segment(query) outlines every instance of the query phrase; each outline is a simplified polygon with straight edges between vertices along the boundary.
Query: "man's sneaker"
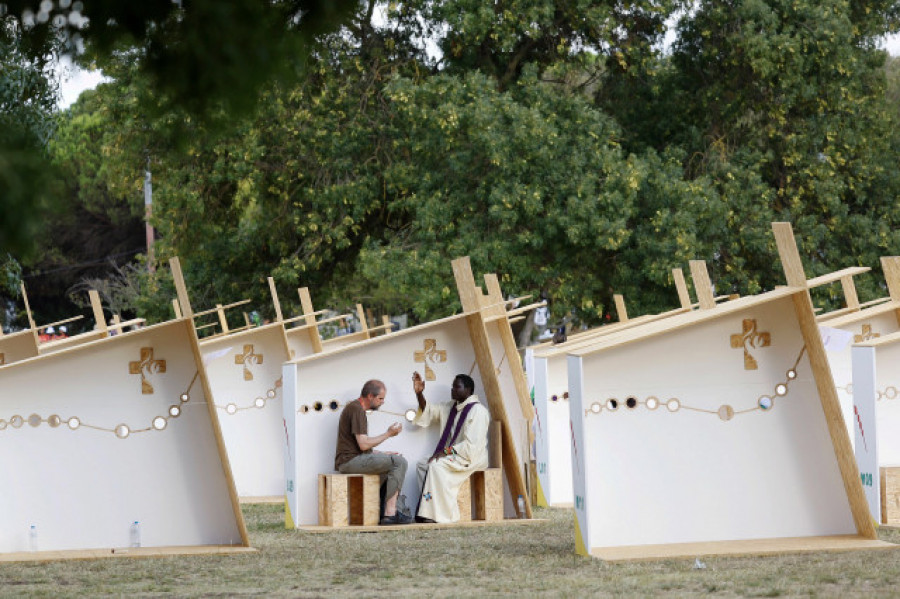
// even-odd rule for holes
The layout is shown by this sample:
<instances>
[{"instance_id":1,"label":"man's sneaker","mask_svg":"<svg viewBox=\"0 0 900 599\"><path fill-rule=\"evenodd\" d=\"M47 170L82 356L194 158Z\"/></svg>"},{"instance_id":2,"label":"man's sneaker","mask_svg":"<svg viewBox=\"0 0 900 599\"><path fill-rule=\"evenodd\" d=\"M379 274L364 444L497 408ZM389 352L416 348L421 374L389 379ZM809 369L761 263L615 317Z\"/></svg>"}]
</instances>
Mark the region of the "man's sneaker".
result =
<instances>
[{"instance_id":1,"label":"man's sneaker","mask_svg":"<svg viewBox=\"0 0 900 599\"><path fill-rule=\"evenodd\" d=\"M393 516L386 516L381 519L380 524L383 525L403 525L412 523L413 519L399 511Z\"/></svg>"}]
</instances>

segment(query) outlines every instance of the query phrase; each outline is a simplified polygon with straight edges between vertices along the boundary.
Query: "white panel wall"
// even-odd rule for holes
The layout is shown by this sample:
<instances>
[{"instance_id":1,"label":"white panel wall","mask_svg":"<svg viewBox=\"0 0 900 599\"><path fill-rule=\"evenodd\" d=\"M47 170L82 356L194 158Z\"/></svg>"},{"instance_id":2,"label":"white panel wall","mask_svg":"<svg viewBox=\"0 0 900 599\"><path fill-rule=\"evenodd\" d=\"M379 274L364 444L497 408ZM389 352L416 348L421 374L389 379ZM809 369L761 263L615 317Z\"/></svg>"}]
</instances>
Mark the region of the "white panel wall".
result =
<instances>
[{"instance_id":1,"label":"white panel wall","mask_svg":"<svg viewBox=\"0 0 900 599\"><path fill-rule=\"evenodd\" d=\"M242 497L282 496L284 492L284 464L283 459L284 437L281 378L281 366L288 358L281 323L276 323L204 342L200 346L213 395L238 494Z\"/></svg>"},{"instance_id":2,"label":"white panel wall","mask_svg":"<svg viewBox=\"0 0 900 599\"><path fill-rule=\"evenodd\" d=\"M219 454L194 351L197 345L186 321L173 321L0 368L0 523L0 552L27 551L29 526L36 525L40 550L56 550L128 547L131 522L141 521L143 547L242 544L238 522L230 496L231 489ZM165 372L158 366L143 369L154 392L142 393L141 374L131 374L130 364L141 360L141 348L152 348L155 360L165 360ZM152 429L154 419L166 416L173 405L181 409L179 417L168 417L164 430ZM129 426L130 435L120 439L112 431L121 425ZM76 417L81 425L74 431L66 424ZM179 398L185 391L190 395L186 403Z\"/></svg>"},{"instance_id":3,"label":"white panel wall","mask_svg":"<svg viewBox=\"0 0 900 599\"><path fill-rule=\"evenodd\" d=\"M855 534L856 530L807 357L804 353L797 366L797 378L789 382L787 396L777 397L770 411L752 410L761 395L774 395L776 384L788 382L787 374L805 346L799 331L791 298L782 298L719 318L569 360L570 407L576 431L583 430L582 462L574 460L576 511L583 491L587 547L620 546L840 534ZM751 348L759 369L746 370L742 348L731 347L731 336L742 332L743 319L756 319L759 331L771 333L771 346ZM618 398L620 406L616 411L589 412L594 401L604 406L609 398ZM724 404L732 407L736 415L727 422L716 413ZM671 413L664 403L676 397L683 407ZM640 402L634 410L620 405L631 395ZM651 411L644 402L653 396L662 404ZM582 464L585 469L581 482L577 471Z\"/></svg>"}]
</instances>

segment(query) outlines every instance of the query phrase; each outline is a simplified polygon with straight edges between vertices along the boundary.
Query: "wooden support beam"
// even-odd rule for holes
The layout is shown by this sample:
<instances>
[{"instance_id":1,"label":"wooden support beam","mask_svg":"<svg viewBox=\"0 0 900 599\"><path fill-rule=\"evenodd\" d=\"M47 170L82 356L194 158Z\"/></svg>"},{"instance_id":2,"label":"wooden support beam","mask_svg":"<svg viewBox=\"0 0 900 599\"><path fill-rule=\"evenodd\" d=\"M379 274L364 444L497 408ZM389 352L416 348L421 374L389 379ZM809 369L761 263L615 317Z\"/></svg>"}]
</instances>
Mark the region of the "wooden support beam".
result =
<instances>
[{"instance_id":1,"label":"wooden support beam","mask_svg":"<svg viewBox=\"0 0 900 599\"><path fill-rule=\"evenodd\" d=\"M313 352L317 353L321 353L323 349L321 337L317 326L310 294L308 287L303 287L298 289L299 298L301 303L301 307L305 320Z\"/></svg>"},{"instance_id":2,"label":"wooden support beam","mask_svg":"<svg viewBox=\"0 0 900 599\"><path fill-rule=\"evenodd\" d=\"M32 332L34 343L34 347L38 348L40 343L40 339L30 306L26 290L24 283L20 283L20 287L23 299L25 305L27 318L29 323L29 327Z\"/></svg>"},{"instance_id":3,"label":"wooden support beam","mask_svg":"<svg viewBox=\"0 0 900 599\"><path fill-rule=\"evenodd\" d=\"M500 318L495 321L504 349L504 353L509 364L519 402L520 408L529 425L528 433L529 437L529 443L533 442L533 432L530 425L533 420L535 411L530 399L529 388L522 364L515 337L512 332L507 313L502 308L503 303L499 303ZM498 278L495 273L489 273L484 275L486 286L488 290L488 298L493 302L502 301L502 293ZM485 325L492 319L483 317L482 320Z\"/></svg>"},{"instance_id":4,"label":"wooden support beam","mask_svg":"<svg viewBox=\"0 0 900 599\"><path fill-rule=\"evenodd\" d=\"M792 295L796 314L805 343L807 353L824 413L853 518L860 536L869 539L877 539L877 534L869 513L868 504L860 480L859 472L842 414L838 397L814 313L813 307L795 238L790 223L776 222L772 226L785 275L789 286L803 288L805 292Z\"/></svg>"},{"instance_id":5,"label":"wooden support beam","mask_svg":"<svg viewBox=\"0 0 900 599\"><path fill-rule=\"evenodd\" d=\"M891 300L896 302L900 302L900 257L896 256L885 256L881 258L881 262L885 279Z\"/></svg>"},{"instance_id":6,"label":"wooden support beam","mask_svg":"<svg viewBox=\"0 0 900 599\"><path fill-rule=\"evenodd\" d=\"M847 275L840 278L841 284L845 300L846 307L852 311L858 311L860 308L860 304L852 275Z\"/></svg>"},{"instance_id":7,"label":"wooden support beam","mask_svg":"<svg viewBox=\"0 0 900 599\"><path fill-rule=\"evenodd\" d=\"M76 316L67 318L56 321L42 325L38 328L47 328L51 326L56 326L83 319L85 317L82 315L78 315Z\"/></svg>"},{"instance_id":8,"label":"wooden support beam","mask_svg":"<svg viewBox=\"0 0 900 599\"><path fill-rule=\"evenodd\" d=\"M681 268L674 268L672 273L675 284L681 307L684 308L691 309L692 303L683 272Z\"/></svg>"},{"instance_id":9,"label":"wooden support beam","mask_svg":"<svg viewBox=\"0 0 900 599\"><path fill-rule=\"evenodd\" d=\"M108 335L107 324L103 311L102 304L97 290L91 289L89 292L89 297L96 325L95 326L96 330L103 332L105 337Z\"/></svg>"},{"instance_id":10,"label":"wooden support beam","mask_svg":"<svg viewBox=\"0 0 900 599\"><path fill-rule=\"evenodd\" d=\"M504 312L491 316L485 317L485 321L486 323L504 319L509 319L511 323L514 320L509 318L515 316L516 316L535 309L542 306L546 306L546 300L520 307ZM505 305L504 303L499 305Z\"/></svg>"},{"instance_id":11,"label":"wooden support beam","mask_svg":"<svg viewBox=\"0 0 900 599\"><path fill-rule=\"evenodd\" d=\"M270 291L272 298L275 311L276 321L281 322L283 321L283 317L277 290L275 285L274 278L270 276L267 278Z\"/></svg>"},{"instance_id":12,"label":"wooden support beam","mask_svg":"<svg viewBox=\"0 0 900 599\"><path fill-rule=\"evenodd\" d=\"M366 339L370 338L369 329L366 316L365 311L361 303L356 303L356 314L361 326L361 331Z\"/></svg>"},{"instance_id":13,"label":"wooden support beam","mask_svg":"<svg viewBox=\"0 0 900 599\"><path fill-rule=\"evenodd\" d=\"M180 319L184 317L181 311L180 305L177 299L173 299L172 302L173 307L175 316L176 319Z\"/></svg>"},{"instance_id":14,"label":"wooden support beam","mask_svg":"<svg viewBox=\"0 0 900 599\"><path fill-rule=\"evenodd\" d=\"M705 261L701 260L691 260L689 264L691 275L699 302L701 311L702 310L715 308L716 304L713 293L712 286Z\"/></svg>"},{"instance_id":15,"label":"wooden support beam","mask_svg":"<svg viewBox=\"0 0 900 599\"><path fill-rule=\"evenodd\" d=\"M481 311L482 293L475 283L469 258L465 257L451 261L463 310L467 315L467 324L477 363L485 390L486 399L493 419L501 422L502 451L503 467L514 504L516 498L520 495L525 498L526 516L531 519L531 507L522 472L522 464L519 460L506 411L499 382L496 373L488 336Z\"/></svg>"},{"instance_id":16,"label":"wooden support beam","mask_svg":"<svg viewBox=\"0 0 900 599\"><path fill-rule=\"evenodd\" d=\"M841 280L843 277L850 276L850 277L870 271L871 267L849 267L807 280L807 287L812 288L821 286Z\"/></svg>"},{"instance_id":17,"label":"wooden support beam","mask_svg":"<svg viewBox=\"0 0 900 599\"><path fill-rule=\"evenodd\" d=\"M385 330L385 334L390 334L393 330L393 324L388 315L384 314L382 316L382 326Z\"/></svg>"},{"instance_id":18,"label":"wooden support beam","mask_svg":"<svg viewBox=\"0 0 900 599\"><path fill-rule=\"evenodd\" d=\"M485 317L498 316L508 317L505 306L507 302L504 301L502 292L498 277L495 273L489 273L484 275L485 285L487 292L486 299L490 307L481 311Z\"/></svg>"},{"instance_id":19,"label":"wooden support beam","mask_svg":"<svg viewBox=\"0 0 900 599\"><path fill-rule=\"evenodd\" d=\"M619 322L628 322L628 317L627 310L625 304L623 295L619 294L615 294L613 296Z\"/></svg>"},{"instance_id":20,"label":"wooden support beam","mask_svg":"<svg viewBox=\"0 0 900 599\"><path fill-rule=\"evenodd\" d=\"M888 288L890 299L895 303L900 302L900 257L896 256L886 256L881 258L881 262L886 284ZM900 324L900 309L894 311L898 324Z\"/></svg>"},{"instance_id":21,"label":"wooden support beam","mask_svg":"<svg viewBox=\"0 0 900 599\"><path fill-rule=\"evenodd\" d=\"M223 306L220 304L216 304L216 311L223 335L229 333L229 329ZM196 313L195 317L199 315Z\"/></svg>"},{"instance_id":22,"label":"wooden support beam","mask_svg":"<svg viewBox=\"0 0 900 599\"><path fill-rule=\"evenodd\" d=\"M282 320L282 324L288 324L303 320L306 321L309 315L305 314L302 314L297 316ZM318 316L324 314L329 310L319 310L311 313L312 316ZM315 320L313 317L313 323Z\"/></svg>"},{"instance_id":23,"label":"wooden support beam","mask_svg":"<svg viewBox=\"0 0 900 599\"><path fill-rule=\"evenodd\" d=\"M250 303L252 301L249 299L239 301L224 305L216 304L217 307L199 312L194 313L193 316L194 318L204 316L210 314L219 312L221 308L221 310L225 310Z\"/></svg>"},{"instance_id":24,"label":"wooden support beam","mask_svg":"<svg viewBox=\"0 0 900 599\"><path fill-rule=\"evenodd\" d=\"M888 297L883 297L874 299L860 304L860 309L864 309L870 307L886 303L892 301L891 297L887 296Z\"/></svg>"},{"instance_id":25,"label":"wooden support beam","mask_svg":"<svg viewBox=\"0 0 900 599\"><path fill-rule=\"evenodd\" d=\"M194 316L189 299L179 259L177 256L169 260L178 299L181 308L181 312L184 318L191 318Z\"/></svg>"},{"instance_id":26,"label":"wooden support beam","mask_svg":"<svg viewBox=\"0 0 900 599\"><path fill-rule=\"evenodd\" d=\"M113 330L122 331L125 327L138 325L142 325L147 321L142 318L138 318L125 321L121 321L119 314L114 315L112 324L108 328Z\"/></svg>"}]
</instances>

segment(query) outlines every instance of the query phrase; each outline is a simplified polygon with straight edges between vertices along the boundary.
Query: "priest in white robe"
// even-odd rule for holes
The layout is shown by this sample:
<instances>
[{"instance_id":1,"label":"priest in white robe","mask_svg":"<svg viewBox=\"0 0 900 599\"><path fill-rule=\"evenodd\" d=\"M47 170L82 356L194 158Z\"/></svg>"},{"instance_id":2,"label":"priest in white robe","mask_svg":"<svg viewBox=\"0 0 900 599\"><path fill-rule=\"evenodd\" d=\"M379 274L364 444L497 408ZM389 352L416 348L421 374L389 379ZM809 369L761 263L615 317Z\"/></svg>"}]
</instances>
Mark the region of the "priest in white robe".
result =
<instances>
[{"instance_id":1,"label":"priest in white robe","mask_svg":"<svg viewBox=\"0 0 900 599\"><path fill-rule=\"evenodd\" d=\"M418 522L430 522L445 523L459 521L460 516L457 498L460 486L474 471L486 469L488 465L487 437L490 420L490 413L474 393L474 380L466 374L456 375L451 390L451 401L442 403L428 402L424 396L425 383L416 371L413 376L414 390L418 399L419 408L413 423L423 427L438 423L442 432L441 438L431 457L418 461L417 468L420 494L416 518Z\"/></svg>"}]
</instances>

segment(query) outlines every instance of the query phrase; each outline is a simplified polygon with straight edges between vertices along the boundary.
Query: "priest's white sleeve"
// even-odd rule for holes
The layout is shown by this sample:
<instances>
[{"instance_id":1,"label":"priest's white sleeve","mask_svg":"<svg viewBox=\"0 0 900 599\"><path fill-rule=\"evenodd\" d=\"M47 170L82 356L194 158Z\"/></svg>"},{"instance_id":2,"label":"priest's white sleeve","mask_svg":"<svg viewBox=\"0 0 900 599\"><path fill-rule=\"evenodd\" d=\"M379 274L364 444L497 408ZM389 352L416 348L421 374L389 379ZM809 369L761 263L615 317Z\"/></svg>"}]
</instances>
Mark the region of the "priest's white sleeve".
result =
<instances>
[{"instance_id":1,"label":"priest's white sleeve","mask_svg":"<svg viewBox=\"0 0 900 599\"><path fill-rule=\"evenodd\" d=\"M413 420L412 423L422 427L428 427L435 421L440 422L441 418L441 403L426 402L425 410L420 409L416 411L416 416Z\"/></svg>"}]
</instances>

